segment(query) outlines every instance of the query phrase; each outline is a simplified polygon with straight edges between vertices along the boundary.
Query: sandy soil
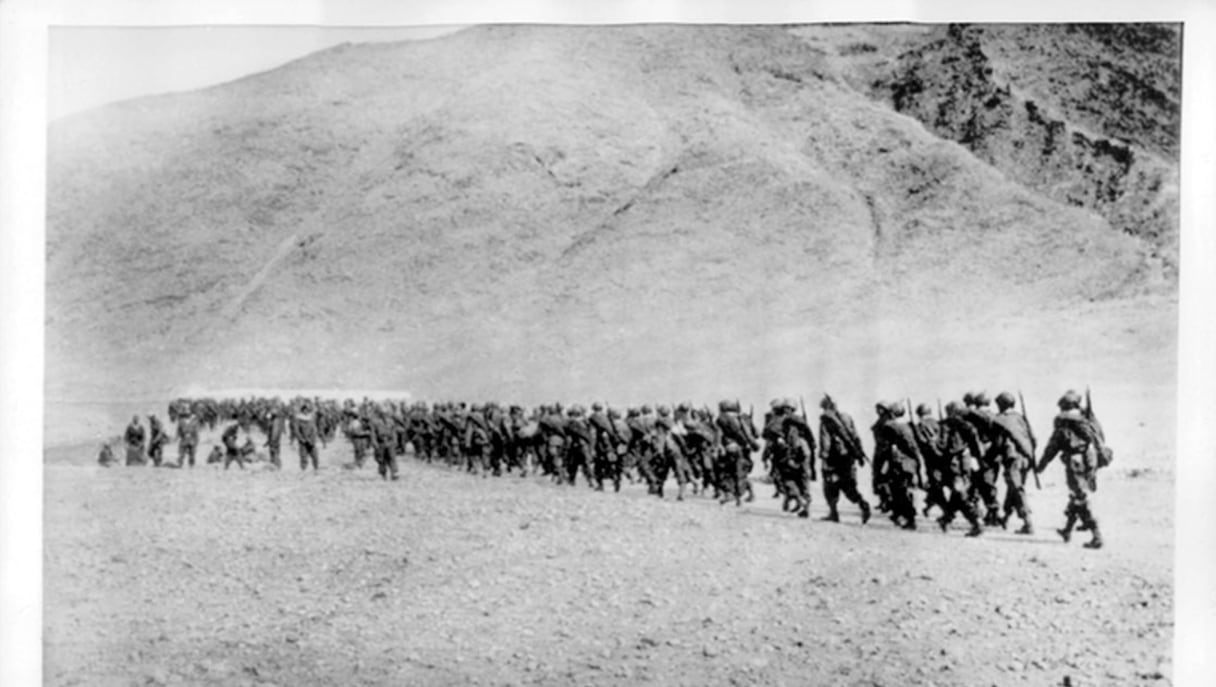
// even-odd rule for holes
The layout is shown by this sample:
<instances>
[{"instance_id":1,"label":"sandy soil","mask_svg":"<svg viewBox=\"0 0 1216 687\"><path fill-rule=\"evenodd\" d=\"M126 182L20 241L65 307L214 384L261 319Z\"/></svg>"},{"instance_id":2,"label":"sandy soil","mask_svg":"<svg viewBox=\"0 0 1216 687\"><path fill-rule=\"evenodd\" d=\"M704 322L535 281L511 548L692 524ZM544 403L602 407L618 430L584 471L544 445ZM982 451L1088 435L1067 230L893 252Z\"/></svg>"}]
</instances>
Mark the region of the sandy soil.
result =
<instances>
[{"instance_id":1,"label":"sandy soil","mask_svg":"<svg viewBox=\"0 0 1216 687\"><path fill-rule=\"evenodd\" d=\"M845 506L841 525L782 515L768 485L757 485L758 501L737 509L698 496L682 503L649 497L636 485L615 494L552 485L540 478L481 478L404 459L402 482L383 483L369 470L342 470L350 446L340 442L327 449L320 474L265 469L130 469L48 464L45 470L45 682L51 685L564 684L749 684L944 685L1166 684L1171 672L1173 484L1170 468L1112 468L1103 474L1095 507L1109 545L1096 553L1057 538L1065 498L1062 469L1054 465L1032 497L1040 533L1028 538L996 530L975 541L927 526L909 534L878 518L862 528L856 509ZM816 483L813 519L826 512Z\"/></svg>"}]
</instances>

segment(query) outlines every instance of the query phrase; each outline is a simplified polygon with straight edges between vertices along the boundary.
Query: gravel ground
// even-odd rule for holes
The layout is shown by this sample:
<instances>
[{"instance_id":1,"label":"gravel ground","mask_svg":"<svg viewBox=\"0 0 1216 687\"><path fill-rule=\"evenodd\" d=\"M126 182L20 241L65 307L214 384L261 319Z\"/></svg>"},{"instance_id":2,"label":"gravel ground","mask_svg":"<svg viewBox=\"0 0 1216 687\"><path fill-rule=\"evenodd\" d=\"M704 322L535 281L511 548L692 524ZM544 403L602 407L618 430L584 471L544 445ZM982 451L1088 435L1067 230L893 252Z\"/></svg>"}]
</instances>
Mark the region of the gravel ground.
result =
<instances>
[{"instance_id":1,"label":"gravel ground","mask_svg":"<svg viewBox=\"0 0 1216 687\"><path fill-rule=\"evenodd\" d=\"M1095 505L1108 546L1099 552L1063 544L1055 533L1066 498L1060 465L1050 468L1041 492L1030 492L1040 533L1028 538L1000 531L965 540L961 528L944 535L927 520L916 533L901 531L879 517L862 528L856 508L844 506L840 525L782 515L768 485L757 484L757 501L736 509L702 497L660 501L633 485L616 494L553 485L538 477L483 478L403 459L401 482L381 482L372 470L339 470L338 448L330 448L319 474L256 469L115 469L53 464L45 467L44 682L51 685L570 684L649 684L1034 685L1169 684L1172 633L1173 475L1152 469L1104 472ZM816 483L813 519L826 512Z\"/></svg>"}]
</instances>

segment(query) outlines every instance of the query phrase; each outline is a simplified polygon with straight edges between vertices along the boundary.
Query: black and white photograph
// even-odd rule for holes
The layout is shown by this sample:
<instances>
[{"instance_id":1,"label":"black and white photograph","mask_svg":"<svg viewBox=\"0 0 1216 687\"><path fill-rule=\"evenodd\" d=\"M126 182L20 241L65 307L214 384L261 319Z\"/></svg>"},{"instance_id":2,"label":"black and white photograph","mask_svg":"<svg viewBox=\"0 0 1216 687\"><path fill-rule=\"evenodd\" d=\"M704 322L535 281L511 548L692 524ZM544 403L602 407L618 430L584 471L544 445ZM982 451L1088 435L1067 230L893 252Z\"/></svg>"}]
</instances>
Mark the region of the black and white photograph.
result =
<instances>
[{"instance_id":1,"label":"black and white photograph","mask_svg":"<svg viewBox=\"0 0 1216 687\"><path fill-rule=\"evenodd\" d=\"M1211 127L1212 18L1185 1L1105 14L951 14L927 2L920 13L857 14L763 2L726 9L549 6L461 13L353 3L267 12L230 6L37 15L34 126L2 132L33 150L15 170L37 178L5 221L6 264L32 270L21 289L5 281L4 387L34 380L4 424L28 443L4 452L5 532L10 559L30 553L24 596L5 577L5 629L7 674L45 685L658 685L1053 686L1210 684L1213 552L1206 497L1212 490L1211 288L1212 254Z\"/></svg>"}]
</instances>

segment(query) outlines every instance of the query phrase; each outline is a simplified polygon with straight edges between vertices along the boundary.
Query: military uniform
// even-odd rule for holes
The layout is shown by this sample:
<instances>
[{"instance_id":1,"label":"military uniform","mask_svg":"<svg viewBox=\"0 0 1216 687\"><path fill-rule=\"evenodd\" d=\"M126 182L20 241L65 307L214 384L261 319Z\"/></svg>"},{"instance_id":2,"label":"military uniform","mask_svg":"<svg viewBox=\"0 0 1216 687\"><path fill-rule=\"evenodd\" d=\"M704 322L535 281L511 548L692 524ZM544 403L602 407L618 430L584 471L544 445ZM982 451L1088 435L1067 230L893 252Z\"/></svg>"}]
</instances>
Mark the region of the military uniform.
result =
<instances>
[{"instance_id":1,"label":"military uniform","mask_svg":"<svg viewBox=\"0 0 1216 687\"><path fill-rule=\"evenodd\" d=\"M1006 488L1004 503L1004 512L1001 521L1003 527L1014 513L1023 521L1023 527L1018 530L1019 534L1033 534L1033 525L1031 521L1031 510L1026 496L1025 483L1027 474L1034 466L1034 453L1031 430L1026 418L1013 410L1014 401L1011 395L1003 393L997 400L1001 411L993 419L993 452L1003 468Z\"/></svg>"},{"instance_id":2,"label":"military uniform","mask_svg":"<svg viewBox=\"0 0 1216 687\"><path fill-rule=\"evenodd\" d=\"M396 429L393 420L386 413L373 411L370 415L369 420L371 441L379 475L384 479L398 480L397 443Z\"/></svg>"},{"instance_id":3,"label":"military uniform","mask_svg":"<svg viewBox=\"0 0 1216 687\"><path fill-rule=\"evenodd\" d=\"M471 410L465 417L464 428L463 448L466 459L466 472L480 473L483 477L488 477L492 447L490 430L488 422L480 406L473 406Z\"/></svg>"},{"instance_id":4,"label":"military uniform","mask_svg":"<svg viewBox=\"0 0 1216 687\"><path fill-rule=\"evenodd\" d=\"M267 424L267 440L265 444L269 451L269 458L272 465L277 468L281 468L281 459L280 455L282 438L285 430L285 423L281 412L276 409L270 409Z\"/></svg>"},{"instance_id":5,"label":"military uniform","mask_svg":"<svg viewBox=\"0 0 1216 687\"><path fill-rule=\"evenodd\" d=\"M741 503L748 477L744 470L750 470L750 453L759 449L759 445L740 416L738 406L728 401L718 404L721 412L716 421L721 438L722 448L715 471L718 477L718 482L721 493L720 500L724 503L733 497L737 506Z\"/></svg>"},{"instance_id":6,"label":"military uniform","mask_svg":"<svg viewBox=\"0 0 1216 687\"><path fill-rule=\"evenodd\" d=\"M1090 509L1090 497L1097 489L1098 458L1104 446L1104 437L1099 426L1079 409L1080 397L1077 393L1069 390L1059 402L1060 411L1053 423L1053 433L1035 470L1042 472L1058 454L1065 466L1069 498L1065 512L1066 524L1058 532L1065 542L1070 540L1072 529L1078 521L1092 532L1092 540L1085 545L1090 548L1100 548L1103 544L1098 524Z\"/></svg>"},{"instance_id":7,"label":"military uniform","mask_svg":"<svg viewBox=\"0 0 1216 687\"><path fill-rule=\"evenodd\" d=\"M860 494L857 487L857 465L865 463L866 457L852 418L837 409L830 399L825 398L821 405L823 411L820 417L820 449L822 464L823 490L829 513L825 520L839 521L838 504L841 493L851 502L859 505L863 524L869 521L871 513L870 505Z\"/></svg>"},{"instance_id":8,"label":"military uniform","mask_svg":"<svg viewBox=\"0 0 1216 687\"><path fill-rule=\"evenodd\" d=\"M310 461L314 472L319 471L317 442L321 439L317 424L316 415L309 406L305 406L294 416L292 424L292 431L297 444L299 454L301 470L307 470Z\"/></svg>"},{"instance_id":9,"label":"military uniform","mask_svg":"<svg viewBox=\"0 0 1216 687\"><path fill-rule=\"evenodd\" d=\"M982 449L979 458L979 468L972 482L973 500L984 505L984 525L1000 525L1000 508L998 500L998 491L1001 465L1000 460L992 448L994 437L993 419L994 415L988 407L989 401L985 393L969 394L964 400L970 397L971 405L964 413L963 418L971 423L975 429Z\"/></svg>"},{"instance_id":10,"label":"military uniform","mask_svg":"<svg viewBox=\"0 0 1216 687\"><path fill-rule=\"evenodd\" d=\"M927 517L932 507L936 506L944 512L949 499L946 481L946 468L944 467L940 448L941 430L939 421L933 418L927 405L921 404L917 409L917 422L911 426L925 464L926 489L925 504L921 514Z\"/></svg>"},{"instance_id":11,"label":"military uniform","mask_svg":"<svg viewBox=\"0 0 1216 687\"><path fill-rule=\"evenodd\" d=\"M982 448L973 425L962 418L962 410L956 402L950 402L946 409L947 417L940 422L941 434L940 443L944 481L948 492L943 514L937 521L943 531L947 531L956 513L962 513L971 526L968 536L977 536L983 532L973 502L970 498L972 477Z\"/></svg>"},{"instance_id":12,"label":"military uniform","mask_svg":"<svg viewBox=\"0 0 1216 687\"><path fill-rule=\"evenodd\" d=\"M913 490L915 485L924 487L920 471L923 460L910 424L897 420L904 413L900 404L890 404L887 416L876 426L876 464L882 463L885 467L885 483L889 500L891 520L905 529L916 529L916 512Z\"/></svg>"},{"instance_id":13,"label":"military uniform","mask_svg":"<svg viewBox=\"0 0 1216 687\"><path fill-rule=\"evenodd\" d=\"M178 466L183 467L188 459L189 467L194 467L195 461L195 455L199 439L199 418L187 409L184 414L178 416L176 433L178 441Z\"/></svg>"},{"instance_id":14,"label":"military uniform","mask_svg":"<svg viewBox=\"0 0 1216 687\"><path fill-rule=\"evenodd\" d=\"M581 470L589 486L594 486L595 482L591 472L591 463L593 459L594 443L594 435L590 424L583 416L582 409L576 406L569 409L565 432L568 441L564 461L567 481L571 486L576 483L577 474Z\"/></svg>"},{"instance_id":15,"label":"military uniform","mask_svg":"<svg viewBox=\"0 0 1216 687\"><path fill-rule=\"evenodd\" d=\"M361 416L351 409L345 431L352 444L355 468L362 468L366 461L367 456L372 446L372 434L369 425L369 420L365 415Z\"/></svg>"},{"instance_id":16,"label":"military uniform","mask_svg":"<svg viewBox=\"0 0 1216 687\"><path fill-rule=\"evenodd\" d=\"M692 481L692 474L682 440L673 432L674 420L664 407L660 407L654 421L655 467L656 494L662 498L664 485L669 473L674 475L678 487L677 500L683 501L687 483Z\"/></svg>"},{"instance_id":17,"label":"military uniform","mask_svg":"<svg viewBox=\"0 0 1216 687\"><path fill-rule=\"evenodd\" d=\"M594 461L594 480L596 490L603 490L604 481L609 480L614 484L614 491L619 491L621 484L621 469L619 457L616 450L616 446L619 442L614 425L599 403L592 405L592 412L588 420L593 431Z\"/></svg>"}]
</instances>

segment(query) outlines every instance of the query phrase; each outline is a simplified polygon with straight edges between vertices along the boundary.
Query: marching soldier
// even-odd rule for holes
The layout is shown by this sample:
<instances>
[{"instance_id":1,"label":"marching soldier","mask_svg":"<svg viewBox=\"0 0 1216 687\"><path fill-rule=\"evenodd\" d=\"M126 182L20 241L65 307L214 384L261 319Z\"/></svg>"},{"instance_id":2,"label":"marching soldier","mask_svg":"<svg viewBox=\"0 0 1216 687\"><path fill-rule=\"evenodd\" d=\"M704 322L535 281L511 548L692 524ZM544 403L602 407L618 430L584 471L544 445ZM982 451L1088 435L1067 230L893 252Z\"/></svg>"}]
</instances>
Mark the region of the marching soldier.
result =
<instances>
[{"instance_id":1,"label":"marching soldier","mask_svg":"<svg viewBox=\"0 0 1216 687\"><path fill-rule=\"evenodd\" d=\"M621 443L612 420L605 412L602 403L596 402L592 404L592 412L588 419L593 434L594 480L595 490L602 491L605 478L611 480L615 491L619 492L621 481L620 463L616 450L617 443Z\"/></svg>"},{"instance_id":2,"label":"marching soldier","mask_svg":"<svg viewBox=\"0 0 1216 687\"><path fill-rule=\"evenodd\" d=\"M974 498L984 505L984 524L990 526L999 525L1001 520L998 499L998 491L1001 464L992 447L994 438L993 415L989 407L990 402L985 392L964 395L964 403L969 406L964 416L975 427L983 451L979 457L979 470L972 483Z\"/></svg>"},{"instance_id":3,"label":"marching soldier","mask_svg":"<svg viewBox=\"0 0 1216 687\"><path fill-rule=\"evenodd\" d=\"M826 394L820 405L822 412L820 418L820 448L822 467L824 496L830 512L823 520L840 522L837 505L841 494L860 507L862 524L867 523L871 515L870 505L860 494L857 488L856 470L858 465L864 465L867 459L852 419L849 415L838 410L833 400Z\"/></svg>"},{"instance_id":4,"label":"marching soldier","mask_svg":"<svg viewBox=\"0 0 1216 687\"><path fill-rule=\"evenodd\" d=\"M304 401L292 420L292 434L296 441L299 454L301 471L308 470L310 461L315 474L319 469L317 443L322 439L317 425L317 417L310 401Z\"/></svg>"},{"instance_id":5,"label":"marching soldier","mask_svg":"<svg viewBox=\"0 0 1216 687\"><path fill-rule=\"evenodd\" d=\"M726 503L732 496L739 507L749 478L745 472L750 467L747 455L759 449L759 445L740 416L740 408L737 402L726 400L719 402L720 415L717 419L717 426L721 436L722 447L715 469L720 490L720 503ZM754 498L749 492L749 499Z\"/></svg>"},{"instance_id":6,"label":"marching soldier","mask_svg":"<svg viewBox=\"0 0 1216 687\"><path fill-rule=\"evenodd\" d=\"M1031 429L1026 418L1014 410L1015 400L1010 392L1002 392L997 396L996 401L999 412L993 419L993 451L1004 470L1006 489L1003 514L1000 521L1002 528L1006 527L1009 518L1015 513L1024 522L1017 534L1030 535L1034 532L1030 517L1031 511L1026 497L1025 484L1026 476L1034 466L1034 453Z\"/></svg>"},{"instance_id":7,"label":"marching soldier","mask_svg":"<svg viewBox=\"0 0 1216 687\"><path fill-rule=\"evenodd\" d=\"M188 459L189 467L193 468L195 463L195 454L199 440L199 419L190 405L184 405L178 414L176 434L178 442L178 467L183 467Z\"/></svg>"},{"instance_id":8,"label":"marching soldier","mask_svg":"<svg viewBox=\"0 0 1216 687\"><path fill-rule=\"evenodd\" d=\"M285 431L285 422L281 410L275 406L271 406L267 412L267 427L266 432L267 438L265 446L269 451L269 461L276 468L281 468L281 460L280 455L282 438Z\"/></svg>"},{"instance_id":9,"label":"marching soldier","mask_svg":"<svg viewBox=\"0 0 1216 687\"><path fill-rule=\"evenodd\" d=\"M398 481L399 477L396 451L397 441L396 429L394 421L384 410L372 407L368 412L369 429L373 452L379 475L384 480Z\"/></svg>"},{"instance_id":10,"label":"marching soldier","mask_svg":"<svg viewBox=\"0 0 1216 687\"><path fill-rule=\"evenodd\" d=\"M937 505L944 513L948 500L944 480L945 470L942 464L942 458L939 445L940 437L940 422L932 416L932 411L928 405L921 403L916 409L917 420L911 425L918 446L925 461L927 484L925 504L921 514L927 517L931 508Z\"/></svg>"},{"instance_id":11,"label":"marching soldier","mask_svg":"<svg viewBox=\"0 0 1216 687\"><path fill-rule=\"evenodd\" d=\"M947 531L956 513L962 513L971 526L966 536L972 537L981 535L983 531L973 502L970 498L972 477L977 471L979 455L982 449L974 426L964 419L964 408L952 400L945 407L946 416L941 422L941 439L940 443L944 481L948 494L943 514L937 521L943 532Z\"/></svg>"},{"instance_id":12,"label":"marching soldier","mask_svg":"<svg viewBox=\"0 0 1216 687\"><path fill-rule=\"evenodd\" d=\"M1101 548L1103 543L1097 521L1092 514L1089 501L1097 486L1096 479L1100 457L1105 452L1104 439L1100 426L1080 410L1081 397L1075 390L1068 390L1057 403L1061 411L1054 420L1053 433L1044 450L1042 458L1035 469L1041 473L1057 455L1061 456L1065 468L1069 499L1065 512L1066 520L1065 527L1056 531L1066 543L1070 541L1072 529L1078 521L1092 532L1092 539L1083 546L1090 548Z\"/></svg>"},{"instance_id":13,"label":"marching soldier","mask_svg":"<svg viewBox=\"0 0 1216 687\"><path fill-rule=\"evenodd\" d=\"M924 484L921 469L923 462L914 434L908 423L900 420L904 413L903 405L897 402L887 405L887 412L875 430L876 440L875 463L882 462L886 469L885 483L890 501L890 519L903 529L916 530L916 511L914 503L913 485L923 488Z\"/></svg>"}]
</instances>

